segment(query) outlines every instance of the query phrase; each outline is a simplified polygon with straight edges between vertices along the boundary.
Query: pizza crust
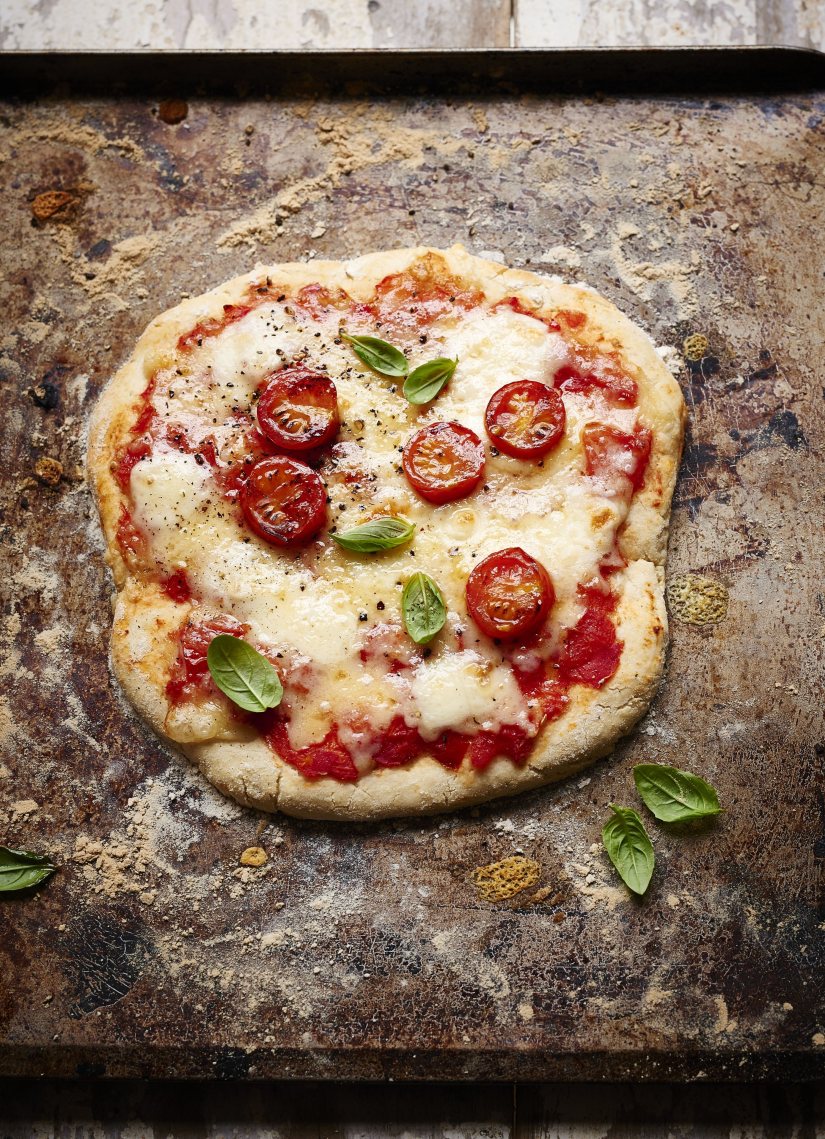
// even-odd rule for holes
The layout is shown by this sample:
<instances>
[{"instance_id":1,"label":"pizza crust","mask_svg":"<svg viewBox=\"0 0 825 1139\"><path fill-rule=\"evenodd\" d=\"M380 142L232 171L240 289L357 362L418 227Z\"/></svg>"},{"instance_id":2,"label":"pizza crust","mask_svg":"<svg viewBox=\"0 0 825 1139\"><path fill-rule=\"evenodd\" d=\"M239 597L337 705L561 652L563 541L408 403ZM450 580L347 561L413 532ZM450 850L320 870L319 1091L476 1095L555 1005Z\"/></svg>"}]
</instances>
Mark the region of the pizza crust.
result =
<instances>
[{"instance_id":1,"label":"pizza crust","mask_svg":"<svg viewBox=\"0 0 825 1139\"><path fill-rule=\"evenodd\" d=\"M134 420L134 405L156 369L173 355L178 339L203 320L221 316L224 305L241 302L248 287L268 274L291 290L310 284L344 288L356 300L367 300L379 280L426 256L442 257L449 272L481 290L490 302L514 296L540 317L568 309L586 313L587 321L576 340L585 347L618 351L628 374L638 383L640 416L653 431L653 448L643 488L635 495L618 543L629 565L612 579L622 584L615 622L624 647L617 673L598 691L575 685L565 714L542 727L527 765L521 768L501 757L481 773L465 765L455 773L426 755L401 768L376 768L351 785L328 778L308 780L280 759L258 735L234 728L234 738L178 745L216 787L243 804L305 818L359 820L440 812L510 794L563 778L609 753L649 706L661 674L668 636L662 584L670 506L681 449L685 412L681 391L648 337L607 300L590 289L512 269L475 257L458 245L445 251L417 248L371 254L353 261L261 266L200 297L188 300L155 319L142 335L132 355L102 394L90 424L88 463L107 543L107 556L118 591L112 641L112 667L130 702L149 725L167 740L165 683L176 649L171 635L187 617L190 607L169 601L158 588L132 579L115 540L122 500L110 470L120 442Z\"/></svg>"}]
</instances>

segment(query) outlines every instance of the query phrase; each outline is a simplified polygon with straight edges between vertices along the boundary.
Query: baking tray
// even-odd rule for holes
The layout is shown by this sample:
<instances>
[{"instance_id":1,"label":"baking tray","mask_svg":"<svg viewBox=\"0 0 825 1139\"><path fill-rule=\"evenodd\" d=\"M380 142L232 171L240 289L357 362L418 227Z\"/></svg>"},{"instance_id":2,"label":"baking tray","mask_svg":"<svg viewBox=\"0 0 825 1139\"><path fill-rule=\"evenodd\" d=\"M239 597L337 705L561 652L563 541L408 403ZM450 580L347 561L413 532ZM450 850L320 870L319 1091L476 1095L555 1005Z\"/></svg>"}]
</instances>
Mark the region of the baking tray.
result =
<instances>
[{"instance_id":1,"label":"baking tray","mask_svg":"<svg viewBox=\"0 0 825 1139\"><path fill-rule=\"evenodd\" d=\"M825 204L825 78L818 54L755 48L739 52L531 52L5 57L2 78L0 237L3 264L2 429L3 668L0 815L6 844L52 852L62 869L39 893L1 902L0 1074L398 1079L808 1079L824 1074L822 861L825 856L823 405L822 223ZM692 360L675 363L691 413L675 505L668 572L676 605L667 678L649 714L610 759L556 787L443 818L351 826L293 821L234 807L156 740L124 706L106 668L111 585L82 467L86 418L97 393L154 314L262 261L350 256L381 247L459 242L507 262L592 283L667 346L690 340ZM727 812L715 826L681 833L651 824L659 865L646 899L629 898L598 847L608 802L635 803L630 767L645 760L698 770L717 785ZM478 893L476 868L519 857L524 889L495 901ZM260 843L270 856L261 870L239 866L240 852ZM41 482L45 457L63 464L58 487ZM696 574L717 604L701 607Z\"/></svg>"}]
</instances>

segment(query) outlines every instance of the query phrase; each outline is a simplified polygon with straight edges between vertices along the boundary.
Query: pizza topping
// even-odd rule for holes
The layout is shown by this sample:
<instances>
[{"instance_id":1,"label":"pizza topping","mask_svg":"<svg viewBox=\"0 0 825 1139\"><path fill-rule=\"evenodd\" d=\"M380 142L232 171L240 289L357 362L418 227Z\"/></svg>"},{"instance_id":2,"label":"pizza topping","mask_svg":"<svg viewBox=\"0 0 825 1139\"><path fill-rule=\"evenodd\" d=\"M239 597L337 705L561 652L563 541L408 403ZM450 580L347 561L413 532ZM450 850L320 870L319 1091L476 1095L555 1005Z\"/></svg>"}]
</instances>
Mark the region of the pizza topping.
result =
<instances>
[{"instance_id":1,"label":"pizza topping","mask_svg":"<svg viewBox=\"0 0 825 1139\"><path fill-rule=\"evenodd\" d=\"M177 570L162 581L161 586L162 591L172 600L178 603L184 603L190 600L192 596L191 587L186 574L184 570Z\"/></svg>"},{"instance_id":2,"label":"pizza topping","mask_svg":"<svg viewBox=\"0 0 825 1139\"><path fill-rule=\"evenodd\" d=\"M569 393L581 393L586 394L596 389L602 393L609 404L628 407L635 405L638 397L638 387L634 380L617 369L601 366L597 371L595 367L564 365L556 371L553 381L556 388Z\"/></svg>"},{"instance_id":3,"label":"pizza topping","mask_svg":"<svg viewBox=\"0 0 825 1139\"><path fill-rule=\"evenodd\" d=\"M351 756L339 739L337 728L333 727L320 742L301 748L292 748L286 724L280 719L275 719L269 727L265 729L264 736L275 752L287 763L298 770L305 778L313 780L324 777L331 777L340 782L356 782L359 776L359 772Z\"/></svg>"},{"instance_id":4,"label":"pizza topping","mask_svg":"<svg viewBox=\"0 0 825 1139\"><path fill-rule=\"evenodd\" d=\"M468 287L448 272L431 253L427 253L401 272L387 276L376 285L374 300L366 307L380 325L400 331L419 332L441 318L450 318L458 311L467 311L481 305L485 299L482 292Z\"/></svg>"},{"instance_id":5,"label":"pizza topping","mask_svg":"<svg viewBox=\"0 0 825 1139\"><path fill-rule=\"evenodd\" d=\"M340 533L334 532L330 535L338 545L352 552L361 553L376 553L396 548L408 542L412 537L416 529L415 524L401 517L379 517Z\"/></svg>"},{"instance_id":6,"label":"pizza topping","mask_svg":"<svg viewBox=\"0 0 825 1139\"><path fill-rule=\"evenodd\" d=\"M178 341L178 348L183 351L189 351L196 347L200 347L205 339L213 338L221 333L228 325L238 322L251 311L253 305L223 304L223 316L205 319L199 323L191 330L180 337Z\"/></svg>"},{"instance_id":7,"label":"pizza topping","mask_svg":"<svg viewBox=\"0 0 825 1139\"><path fill-rule=\"evenodd\" d=\"M403 387L403 394L408 401L415 405L422 405L434 400L451 378L458 363L457 359L452 359L441 357L423 364L414 369L407 378Z\"/></svg>"},{"instance_id":8,"label":"pizza topping","mask_svg":"<svg viewBox=\"0 0 825 1139\"><path fill-rule=\"evenodd\" d=\"M341 331L340 335L342 339L349 343L356 355L369 367L380 374L392 378L401 378L407 375L409 367L407 359L400 350L382 339L370 335L354 336Z\"/></svg>"},{"instance_id":9,"label":"pizza topping","mask_svg":"<svg viewBox=\"0 0 825 1139\"><path fill-rule=\"evenodd\" d=\"M225 634L234 637L243 637L250 628L226 613L213 618L201 619L192 615L179 634L178 654L166 687L166 693L173 705L181 703L211 684L207 658L208 649L212 640L219 635Z\"/></svg>"},{"instance_id":10,"label":"pizza topping","mask_svg":"<svg viewBox=\"0 0 825 1139\"><path fill-rule=\"evenodd\" d=\"M321 319L332 311L345 311L352 307L352 299L346 291L338 287L328 287L317 283L302 287L295 298L293 303L294 307L311 319L316 320Z\"/></svg>"},{"instance_id":11,"label":"pizza topping","mask_svg":"<svg viewBox=\"0 0 825 1139\"><path fill-rule=\"evenodd\" d=\"M322 373L300 365L294 365L276 373L265 385L258 401L257 410L258 424L263 435L277 446L289 452L305 452L327 445L336 435L340 425L336 387L331 379Z\"/></svg>"},{"instance_id":12,"label":"pizza topping","mask_svg":"<svg viewBox=\"0 0 825 1139\"><path fill-rule=\"evenodd\" d=\"M480 731L497 731L507 723L518 724L527 730L532 726L523 697L512 670L507 663L495 663L490 655L469 649L454 651L445 646L445 651L439 651L417 665L410 679L410 692L414 701L406 717L414 723L424 739L431 742L449 728L453 728L472 736Z\"/></svg>"},{"instance_id":13,"label":"pizza topping","mask_svg":"<svg viewBox=\"0 0 825 1139\"><path fill-rule=\"evenodd\" d=\"M447 503L467 496L476 488L483 475L485 458L483 445L475 432L457 422L438 422L422 428L405 445L403 453L403 469L413 489L426 500L435 504Z\"/></svg>"},{"instance_id":14,"label":"pizza topping","mask_svg":"<svg viewBox=\"0 0 825 1139\"><path fill-rule=\"evenodd\" d=\"M632 434L609 424L599 423L589 423L583 428L582 439L585 456L585 468L588 475L596 478L609 493L626 494L628 497L642 486L651 451L652 436L649 429L641 428Z\"/></svg>"},{"instance_id":15,"label":"pizza topping","mask_svg":"<svg viewBox=\"0 0 825 1139\"><path fill-rule=\"evenodd\" d=\"M469 613L482 632L491 637L506 640L524 637L538 628L545 620L555 600L554 590L547 572L541 564L519 547L512 547L492 554L475 566L467 581L466 596Z\"/></svg>"},{"instance_id":16,"label":"pizza topping","mask_svg":"<svg viewBox=\"0 0 825 1139\"><path fill-rule=\"evenodd\" d=\"M326 492L320 476L305 464L288 456L271 456L254 463L240 489L240 504L246 521L259 537L277 546L289 547L306 543L326 522Z\"/></svg>"},{"instance_id":17,"label":"pizza topping","mask_svg":"<svg viewBox=\"0 0 825 1139\"><path fill-rule=\"evenodd\" d=\"M278 673L272 664L247 642L230 634L221 633L212 639L207 649L207 665L212 679L218 688L239 707L250 712L263 712L278 705L283 697L283 687Z\"/></svg>"},{"instance_id":18,"label":"pizza topping","mask_svg":"<svg viewBox=\"0 0 825 1139\"><path fill-rule=\"evenodd\" d=\"M563 436L566 420L564 405L560 395L556 390L536 381L520 380L503 386L496 391L488 403L485 414L485 424L488 434L498 450L509 456L522 459L538 459L548 454Z\"/></svg>"},{"instance_id":19,"label":"pizza topping","mask_svg":"<svg viewBox=\"0 0 825 1139\"><path fill-rule=\"evenodd\" d=\"M128 492L130 485L132 472L137 463L148 456L151 452L151 444L149 439L143 435L129 442L123 451L119 460L114 466L112 473L121 491Z\"/></svg>"},{"instance_id":20,"label":"pizza topping","mask_svg":"<svg viewBox=\"0 0 825 1139\"><path fill-rule=\"evenodd\" d=\"M615 597L610 593L601 592L598 588L580 588L579 593L586 606L585 611L575 626L567 632L562 652L558 662L560 673L568 682L583 684L598 689L616 673L621 655L622 643L618 641L615 627L610 615L615 607Z\"/></svg>"},{"instance_id":21,"label":"pizza topping","mask_svg":"<svg viewBox=\"0 0 825 1139\"><path fill-rule=\"evenodd\" d=\"M135 559L143 557L146 552L147 544L145 536L136 526L130 512L126 506L122 506L117 526L116 537L121 553L128 559Z\"/></svg>"},{"instance_id":22,"label":"pizza topping","mask_svg":"<svg viewBox=\"0 0 825 1139\"><path fill-rule=\"evenodd\" d=\"M405 629L416 644L428 644L440 631L446 622L447 610L443 594L431 577L420 571L412 576L404 588L402 595L402 612Z\"/></svg>"}]
</instances>

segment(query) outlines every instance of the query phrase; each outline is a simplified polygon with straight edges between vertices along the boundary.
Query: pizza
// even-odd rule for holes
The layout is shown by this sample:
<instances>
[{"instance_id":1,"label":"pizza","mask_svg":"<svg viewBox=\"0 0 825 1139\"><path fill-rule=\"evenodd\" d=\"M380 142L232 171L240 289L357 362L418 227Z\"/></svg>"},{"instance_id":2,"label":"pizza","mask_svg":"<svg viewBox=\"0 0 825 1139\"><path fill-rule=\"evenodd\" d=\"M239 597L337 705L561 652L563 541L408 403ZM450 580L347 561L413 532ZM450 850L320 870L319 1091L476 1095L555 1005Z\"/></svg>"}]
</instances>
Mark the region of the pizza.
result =
<instances>
[{"instance_id":1,"label":"pizza","mask_svg":"<svg viewBox=\"0 0 825 1139\"><path fill-rule=\"evenodd\" d=\"M90 428L89 465L117 592L112 633L112 669L132 705L156 732L185 753L214 785L243 804L309 818L358 820L444 811L555 781L606 755L646 710L659 682L667 638L663 583L670 504L682 444L684 413L682 393L648 336L595 291L480 259L457 247L380 252L353 259L261 266L156 318L99 399Z\"/></svg>"}]
</instances>

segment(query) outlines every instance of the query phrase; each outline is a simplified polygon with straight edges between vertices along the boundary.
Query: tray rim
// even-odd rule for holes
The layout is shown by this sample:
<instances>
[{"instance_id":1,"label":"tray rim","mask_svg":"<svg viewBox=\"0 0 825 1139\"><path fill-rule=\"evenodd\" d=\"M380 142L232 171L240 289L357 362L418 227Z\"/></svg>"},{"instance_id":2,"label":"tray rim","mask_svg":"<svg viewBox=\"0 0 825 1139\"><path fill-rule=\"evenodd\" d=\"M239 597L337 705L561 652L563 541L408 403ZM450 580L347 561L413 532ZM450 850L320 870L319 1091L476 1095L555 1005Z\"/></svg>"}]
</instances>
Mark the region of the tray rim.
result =
<instances>
[{"instance_id":1,"label":"tray rim","mask_svg":"<svg viewBox=\"0 0 825 1139\"><path fill-rule=\"evenodd\" d=\"M657 94L717 91L765 94L825 87L825 51L808 46L756 45L627 46L490 48L415 48L192 50L16 50L0 52L0 97L44 92L67 82L79 91L96 90L105 83L109 95L155 86L177 92L194 83L210 92L229 90L248 95L263 89L285 91L296 79L326 88L356 80L368 88L412 93L423 88L451 88L484 78L505 86L561 92L589 90L635 94ZM380 63L380 74L373 76L368 68ZM643 62L643 74L631 74ZM172 77L164 69L174 64Z\"/></svg>"}]
</instances>

